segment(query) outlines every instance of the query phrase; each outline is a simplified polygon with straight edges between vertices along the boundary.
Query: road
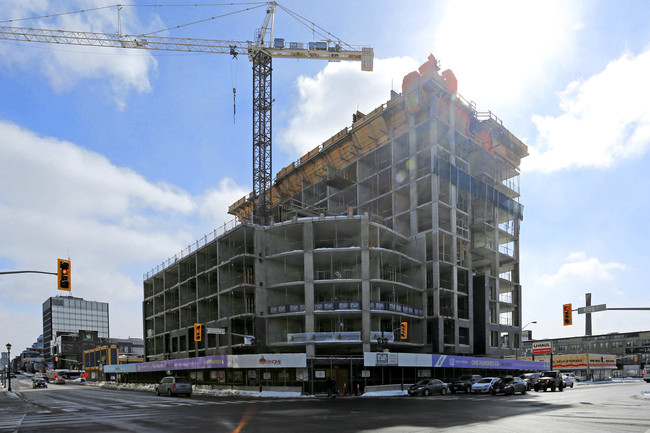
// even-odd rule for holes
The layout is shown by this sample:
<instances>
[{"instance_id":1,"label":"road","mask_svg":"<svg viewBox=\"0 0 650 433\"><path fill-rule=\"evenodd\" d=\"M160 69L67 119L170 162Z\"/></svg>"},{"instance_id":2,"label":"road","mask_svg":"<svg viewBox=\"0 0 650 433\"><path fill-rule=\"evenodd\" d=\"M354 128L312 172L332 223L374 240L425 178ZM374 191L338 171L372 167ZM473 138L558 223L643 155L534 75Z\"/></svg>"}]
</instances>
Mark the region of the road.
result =
<instances>
[{"instance_id":1,"label":"road","mask_svg":"<svg viewBox=\"0 0 650 433\"><path fill-rule=\"evenodd\" d=\"M110 390L80 385L51 385L46 389L32 389L28 378L12 379L12 386L20 397L11 399L6 395L0 399L0 432L156 432L201 431L235 433L257 432L272 433L301 432L342 432L413 433L436 431L483 431L488 432L521 431L559 432L568 431L611 432L642 432L650 429L650 401L638 398L642 391L650 391L650 383L590 385L579 386L562 392L530 393L513 396L468 395L462 394L413 398L404 396L395 397L299 398L276 398L272 399L194 396L190 397L158 397L152 393Z\"/></svg>"}]
</instances>

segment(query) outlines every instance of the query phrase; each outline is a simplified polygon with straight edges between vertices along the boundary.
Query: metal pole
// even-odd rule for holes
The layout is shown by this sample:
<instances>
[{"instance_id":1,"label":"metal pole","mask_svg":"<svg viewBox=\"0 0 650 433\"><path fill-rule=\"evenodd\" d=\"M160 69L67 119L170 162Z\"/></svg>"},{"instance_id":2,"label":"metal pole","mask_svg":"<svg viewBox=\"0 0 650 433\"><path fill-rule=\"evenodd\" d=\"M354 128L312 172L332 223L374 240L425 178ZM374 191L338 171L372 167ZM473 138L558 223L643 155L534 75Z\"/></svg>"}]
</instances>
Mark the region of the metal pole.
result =
<instances>
[{"instance_id":1,"label":"metal pole","mask_svg":"<svg viewBox=\"0 0 650 433\"><path fill-rule=\"evenodd\" d=\"M585 330L585 335L587 336L591 336L592 334L592 322L591 313L587 313L586 315ZM590 307L591 305L591 293L587 293L585 294L586 300L586 307Z\"/></svg>"},{"instance_id":2,"label":"metal pole","mask_svg":"<svg viewBox=\"0 0 650 433\"><path fill-rule=\"evenodd\" d=\"M8 347L8 391L12 392L11 383L11 363L10 350Z\"/></svg>"}]
</instances>

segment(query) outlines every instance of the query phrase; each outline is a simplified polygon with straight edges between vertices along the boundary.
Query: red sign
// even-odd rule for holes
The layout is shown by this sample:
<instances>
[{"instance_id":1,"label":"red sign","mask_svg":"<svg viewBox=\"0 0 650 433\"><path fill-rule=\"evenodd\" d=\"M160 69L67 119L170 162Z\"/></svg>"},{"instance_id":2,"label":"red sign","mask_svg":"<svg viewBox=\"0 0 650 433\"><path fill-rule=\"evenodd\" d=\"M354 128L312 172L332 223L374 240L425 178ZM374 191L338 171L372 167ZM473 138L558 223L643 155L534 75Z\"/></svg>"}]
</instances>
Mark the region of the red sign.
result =
<instances>
[{"instance_id":1,"label":"red sign","mask_svg":"<svg viewBox=\"0 0 650 433\"><path fill-rule=\"evenodd\" d=\"M535 354L548 354L552 353L552 348L551 343L550 341L547 341L543 342L533 342L532 347L532 353Z\"/></svg>"},{"instance_id":2,"label":"red sign","mask_svg":"<svg viewBox=\"0 0 650 433\"><path fill-rule=\"evenodd\" d=\"M85 378L87 378L88 374L89 373L85 372L83 374L82 372L82 377Z\"/></svg>"}]
</instances>

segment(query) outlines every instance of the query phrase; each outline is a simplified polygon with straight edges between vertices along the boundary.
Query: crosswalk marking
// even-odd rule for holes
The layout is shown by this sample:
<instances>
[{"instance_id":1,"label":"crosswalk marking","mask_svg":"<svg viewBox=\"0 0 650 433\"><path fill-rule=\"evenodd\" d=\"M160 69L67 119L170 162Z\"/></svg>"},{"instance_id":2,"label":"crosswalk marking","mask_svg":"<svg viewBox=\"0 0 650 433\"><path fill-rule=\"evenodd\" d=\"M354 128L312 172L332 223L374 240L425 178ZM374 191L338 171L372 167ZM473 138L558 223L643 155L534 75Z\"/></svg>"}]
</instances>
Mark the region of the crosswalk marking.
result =
<instances>
[{"instance_id":1,"label":"crosswalk marking","mask_svg":"<svg viewBox=\"0 0 650 433\"><path fill-rule=\"evenodd\" d=\"M3 415L0 418L0 432L11 431L17 431L26 415L27 414L21 414L17 415Z\"/></svg>"}]
</instances>

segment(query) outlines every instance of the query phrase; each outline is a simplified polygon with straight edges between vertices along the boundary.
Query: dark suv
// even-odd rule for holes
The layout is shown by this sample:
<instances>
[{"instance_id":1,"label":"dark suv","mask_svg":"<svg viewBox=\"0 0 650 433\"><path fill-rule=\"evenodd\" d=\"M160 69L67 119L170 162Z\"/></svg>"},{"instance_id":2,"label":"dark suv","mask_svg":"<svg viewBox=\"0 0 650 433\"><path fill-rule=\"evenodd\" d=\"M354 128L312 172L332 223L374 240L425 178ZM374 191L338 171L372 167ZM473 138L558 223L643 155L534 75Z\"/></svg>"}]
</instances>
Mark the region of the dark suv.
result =
<instances>
[{"instance_id":1,"label":"dark suv","mask_svg":"<svg viewBox=\"0 0 650 433\"><path fill-rule=\"evenodd\" d=\"M527 382L527 389L528 391L532 390L534 386L537 382L541 375L540 373L525 373L519 377Z\"/></svg>"},{"instance_id":2,"label":"dark suv","mask_svg":"<svg viewBox=\"0 0 650 433\"><path fill-rule=\"evenodd\" d=\"M464 375L460 377L455 379L449 384L449 388L451 393L455 393L457 391L463 391L469 394L472 390L472 386L476 381L480 380L482 376L478 375Z\"/></svg>"}]
</instances>

